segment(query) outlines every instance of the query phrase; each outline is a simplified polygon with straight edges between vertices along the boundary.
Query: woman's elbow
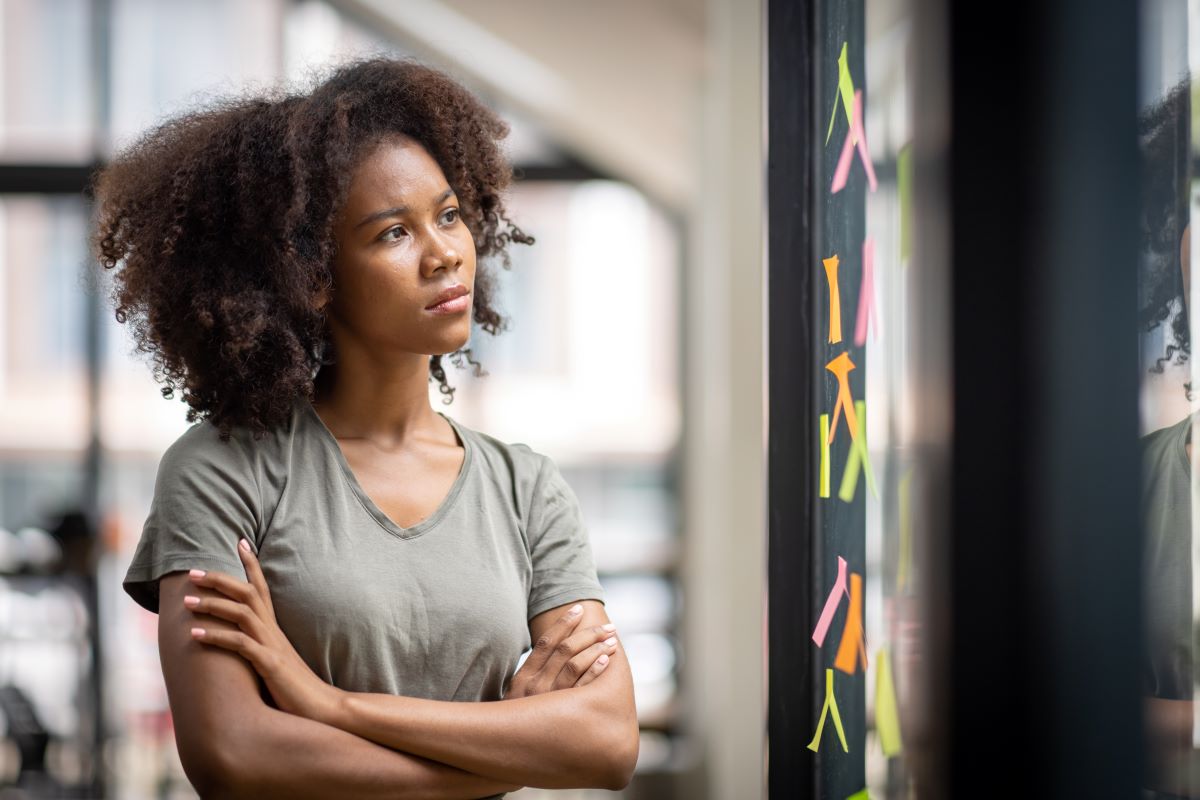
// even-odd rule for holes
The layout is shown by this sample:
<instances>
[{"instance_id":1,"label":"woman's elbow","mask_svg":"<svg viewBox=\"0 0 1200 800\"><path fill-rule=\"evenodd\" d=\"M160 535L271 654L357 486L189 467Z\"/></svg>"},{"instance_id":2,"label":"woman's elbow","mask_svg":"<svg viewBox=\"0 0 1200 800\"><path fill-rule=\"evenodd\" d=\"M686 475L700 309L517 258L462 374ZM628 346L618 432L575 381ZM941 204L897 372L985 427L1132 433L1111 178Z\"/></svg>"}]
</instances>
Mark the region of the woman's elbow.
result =
<instances>
[{"instance_id":1,"label":"woman's elbow","mask_svg":"<svg viewBox=\"0 0 1200 800\"><path fill-rule=\"evenodd\" d=\"M182 766L187 777L200 798L207 800L211 798L225 800L256 796L246 783L247 773L245 769L247 756L244 750L240 752L237 744L231 741L231 737L215 737L207 741L186 746L180 741L179 752Z\"/></svg>"},{"instance_id":2,"label":"woman's elbow","mask_svg":"<svg viewBox=\"0 0 1200 800\"><path fill-rule=\"evenodd\" d=\"M608 758L604 759L605 765L604 773L601 777L601 788L614 791L624 790L631 781L635 770L639 752L640 736L637 724L621 726L614 732L606 750Z\"/></svg>"}]
</instances>

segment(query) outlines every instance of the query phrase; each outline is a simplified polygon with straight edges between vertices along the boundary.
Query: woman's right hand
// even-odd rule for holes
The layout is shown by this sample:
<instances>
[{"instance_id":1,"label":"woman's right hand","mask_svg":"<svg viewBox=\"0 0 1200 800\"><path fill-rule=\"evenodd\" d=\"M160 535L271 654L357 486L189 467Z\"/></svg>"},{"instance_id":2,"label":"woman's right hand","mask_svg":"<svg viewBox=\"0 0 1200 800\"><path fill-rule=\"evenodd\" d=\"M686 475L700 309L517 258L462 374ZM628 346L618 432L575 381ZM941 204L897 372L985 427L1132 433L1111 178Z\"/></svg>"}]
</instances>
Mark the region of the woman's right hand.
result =
<instances>
[{"instance_id":1,"label":"woman's right hand","mask_svg":"<svg viewBox=\"0 0 1200 800\"><path fill-rule=\"evenodd\" d=\"M563 614L534 645L531 653L514 675L503 699L531 696L556 690L586 685L604 671L617 644L614 625L591 626L577 630L582 614L582 605L576 604Z\"/></svg>"}]
</instances>

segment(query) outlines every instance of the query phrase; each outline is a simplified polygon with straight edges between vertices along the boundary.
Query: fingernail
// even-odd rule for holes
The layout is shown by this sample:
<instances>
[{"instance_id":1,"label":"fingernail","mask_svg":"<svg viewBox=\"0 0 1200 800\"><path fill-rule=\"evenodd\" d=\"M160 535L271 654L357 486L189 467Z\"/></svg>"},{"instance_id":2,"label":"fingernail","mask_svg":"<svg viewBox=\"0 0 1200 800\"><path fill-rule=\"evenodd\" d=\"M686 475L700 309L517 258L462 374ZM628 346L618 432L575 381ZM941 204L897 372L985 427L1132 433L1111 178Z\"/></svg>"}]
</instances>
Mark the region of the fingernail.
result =
<instances>
[{"instance_id":1,"label":"fingernail","mask_svg":"<svg viewBox=\"0 0 1200 800\"><path fill-rule=\"evenodd\" d=\"M606 655L602 655L598 657L597 662L602 666L606 666L610 658Z\"/></svg>"},{"instance_id":2,"label":"fingernail","mask_svg":"<svg viewBox=\"0 0 1200 800\"><path fill-rule=\"evenodd\" d=\"M568 613L572 615L577 615L581 613L583 608L581 604L576 604L570 608Z\"/></svg>"},{"instance_id":3,"label":"fingernail","mask_svg":"<svg viewBox=\"0 0 1200 800\"><path fill-rule=\"evenodd\" d=\"M190 577L195 578L202 577L207 573L203 570L193 569L189 572Z\"/></svg>"},{"instance_id":4,"label":"fingernail","mask_svg":"<svg viewBox=\"0 0 1200 800\"><path fill-rule=\"evenodd\" d=\"M603 630L613 632L616 628L615 624L611 623L608 623L601 626Z\"/></svg>"},{"instance_id":5,"label":"fingernail","mask_svg":"<svg viewBox=\"0 0 1200 800\"><path fill-rule=\"evenodd\" d=\"M196 607L199 603L199 598L195 596L186 595L183 601L185 606L192 608Z\"/></svg>"},{"instance_id":6,"label":"fingernail","mask_svg":"<svg viewBox=\"0 0 1200 800\"><path fill-rule=\"evenodd\" d=\"M203 637L205 630L202 628L191 628L191 636L198 638Z\"/></svg>"},{"instance_id":7,"label":"fingernail","mask_svg":"<svg viewBox=\"0 0 1200 800\"><path fill-rule=\"evenodd\" d=\"M616 645L617 641L616 637L611 637L608 639L603 643L611 647Z\"/></svg>"},{"instance_id":8,"label":"fingernail","mask_svg":"<svg viewBox=\"0 0 1200 800\"><path fill-rule=\"evenodd\" d=\"M243 538L239 541L239 545L242 550L250 554L251 549L249 544L247 540Z\"/></svg>"}]
</instances>

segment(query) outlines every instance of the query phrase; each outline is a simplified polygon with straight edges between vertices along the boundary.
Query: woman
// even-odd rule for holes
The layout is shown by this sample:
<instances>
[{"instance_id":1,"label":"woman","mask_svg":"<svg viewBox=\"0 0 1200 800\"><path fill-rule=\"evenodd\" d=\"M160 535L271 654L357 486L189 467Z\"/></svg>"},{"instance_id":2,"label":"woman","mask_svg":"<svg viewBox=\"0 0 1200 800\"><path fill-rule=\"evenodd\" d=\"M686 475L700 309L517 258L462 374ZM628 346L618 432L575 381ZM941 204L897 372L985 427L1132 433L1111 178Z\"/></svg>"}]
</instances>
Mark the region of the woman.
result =
<instances>
[{"instance_id":1,"label":"woman","mask_svg":"<svg viewBox=\"0 0 1200 800\"><path fill-rule=\"evenodd\" d=\"M182 764L202 796L483 798L524 786L621 788L630 780L639 743L630 669L606 615L576 497L551 460L522 444L506 444L429 408L429 379L451 398L440 357L466 355L472 319L494 336L501 328L488 267L476 270L476 257L506 258L508 244L533 242L507 219L501 195L512 174L498 146L508 127L459 85L434 70L406 61L372 59L342 67L310 93L228 101L167 122L134 143L97 176L98 223L93 245L103 266L115 270L116 318L131 323L140 350L151 354L166 397L181 389L193 426L168 449L159 466L153 504L123 586L136 601L159 614L160 652ZM519 671L513 669L531 641L537 644Z\"/></svg>"}]
</instances>

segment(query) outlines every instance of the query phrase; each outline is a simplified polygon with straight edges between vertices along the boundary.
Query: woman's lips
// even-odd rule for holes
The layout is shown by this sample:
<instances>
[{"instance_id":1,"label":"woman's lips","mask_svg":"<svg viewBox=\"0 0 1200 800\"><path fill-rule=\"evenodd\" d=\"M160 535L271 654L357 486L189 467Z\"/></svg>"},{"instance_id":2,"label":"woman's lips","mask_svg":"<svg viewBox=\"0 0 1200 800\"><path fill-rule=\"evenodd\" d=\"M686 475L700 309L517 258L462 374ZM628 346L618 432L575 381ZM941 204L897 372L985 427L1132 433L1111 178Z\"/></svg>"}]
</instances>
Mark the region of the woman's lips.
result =
<instances>
[{"instance_id":1,"label":"woman's lips","mask_svg":"<svg viewBox=\"0 0 1200 800\"><path fill-rule=\"evenodd\" d=\"M465 311L471 306L471 296L469 293L453 299L431 307L426 310L433 314L446 315L457 314Z\"/></svg>"}]
</instances>

